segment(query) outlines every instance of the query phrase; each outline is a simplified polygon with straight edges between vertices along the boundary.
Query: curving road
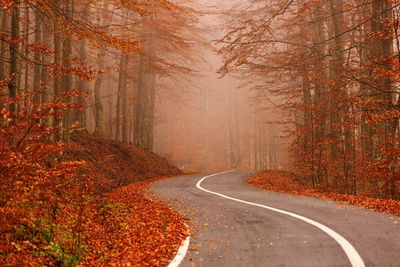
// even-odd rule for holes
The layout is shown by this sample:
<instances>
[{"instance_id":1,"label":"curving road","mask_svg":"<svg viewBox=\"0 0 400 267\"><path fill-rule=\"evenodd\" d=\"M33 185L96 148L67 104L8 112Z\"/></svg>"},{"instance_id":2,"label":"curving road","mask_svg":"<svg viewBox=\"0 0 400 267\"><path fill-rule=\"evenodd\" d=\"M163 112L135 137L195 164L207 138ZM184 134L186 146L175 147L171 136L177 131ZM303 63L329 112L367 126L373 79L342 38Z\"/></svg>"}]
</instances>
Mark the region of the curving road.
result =
<instances>
[{"instance_id":1,"label":"curving road","mask_svg":"<svg viewBox=\"0 0 400 267\"><path fill-rule=\"evenodd\" d=\"M229 266L362 266L400 266L400 218L350 206L344 206L330 201L313 198L290 195L260 190L249 186L245 181L252 173L236 172L208 175L190 175L168 179L152 185L152 193L165 198L192 220L193 228L189 251L180 266L216 266L220 267Z\"/></svg>"}]
</instances>

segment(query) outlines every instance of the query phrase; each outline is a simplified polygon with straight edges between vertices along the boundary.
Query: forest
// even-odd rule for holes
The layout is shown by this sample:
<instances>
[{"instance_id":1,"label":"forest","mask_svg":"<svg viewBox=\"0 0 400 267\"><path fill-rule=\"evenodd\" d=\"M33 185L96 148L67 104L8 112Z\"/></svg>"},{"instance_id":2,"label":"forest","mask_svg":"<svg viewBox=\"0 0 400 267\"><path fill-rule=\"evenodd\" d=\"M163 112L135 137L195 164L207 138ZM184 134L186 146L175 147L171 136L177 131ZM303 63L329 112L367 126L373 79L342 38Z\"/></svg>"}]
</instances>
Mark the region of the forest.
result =
<instances>
[{"instance_id":1,"label":"forest","mask_svg":"<svg viewBox=\"0 0 400 267\"><path fill-rule=\"evenodd\" d=\"M399 85L398 80L400 57L399 24L399 2L385 0L359 1L329 0L325 1L250 1L241 3L227 14L229 21L225 36L219 41L224 44L220 51L224 59L224 64L219 71L223 74L233 72L247 81L254 97L264 102L260 105L278 108L283 115L280 123L285 126L282 134L291 138L289 149L292 161L289 169L309 185L351 194L367 194L376 197L399 199Z\"/></svg>"},{"instance_id":2,"label":"forest","mask_svg":"<svg viewBox=\"0 0 400 267\"><path fill-rule=\"evenodd\" d=\"M114 180L98 179L88 163L93 157L79 156L76 151L85 151L86 137L119 146L131 145L158 154L182 170L189 172L207 172L219 170L284 170L304 186L323 191L396 200L400 200L400 2L395 0L259 0L205 1L147 0L0 0L0 263L16 264L7 257L7 250L19 251L17 245L30 239L28 246L42 244L35 257L51 257L50 264L75 265L88 252L82 248L84 231L82 214L93 205L93 199L105 209L103 193L141 179L125 180L114 172ZM176 168L160 164L160 169L144 178L181 173ZM93 263L108 260L94 252ZM151 173L153 156L147 156L148 170ZM79 229L73 234L64 229Z\"/></svg>"},{"instance_id":3,"label":"forest","mask_svg":"<svg viewBox=\"0 0 400 267\"><path fill-rule=\"evenodd\" d=\"M132 245L139 244L132 252L137 262L153 264L168 261L185 232L181 217L167 208L145 199L143 185L136 184L122 197L131 200L131 204L121 203L121 194L106 198L106 194L119 187L148 178L181 173L152 154L136 149L129 149L109 140L131 143L148 150L152 150L153 136L156 77L178 77L192 73L195 50L194 43L202 41L195 28L197 13L189 3L176 3L171 1L65 0L55 1L39 0L15 1L1 1L0 91L0 265L27 265L34 264L74 266L78 262L88 265L113 262L113 256L125 251L126 241L121 241L122 235L135 235L132 231L146 233L156 242L175 242L164 247L158 258L147 256L158 249L148 249L147 253L137 254L142 239L133 239ZM145 205L164 218L176 218L175 228L179 229L179 233L162 226L163 222L145 215ZM160 225L154 235L144 227L155 223ZM124 218L127 212L133 214L138 213L142 217ZM137 228L122 227L130 222ZM99 139L89 139L89 133ZM121 255L117 262L124 262ZM160 241L157 236L166 240Z\"/></svg>"}]
</instances>

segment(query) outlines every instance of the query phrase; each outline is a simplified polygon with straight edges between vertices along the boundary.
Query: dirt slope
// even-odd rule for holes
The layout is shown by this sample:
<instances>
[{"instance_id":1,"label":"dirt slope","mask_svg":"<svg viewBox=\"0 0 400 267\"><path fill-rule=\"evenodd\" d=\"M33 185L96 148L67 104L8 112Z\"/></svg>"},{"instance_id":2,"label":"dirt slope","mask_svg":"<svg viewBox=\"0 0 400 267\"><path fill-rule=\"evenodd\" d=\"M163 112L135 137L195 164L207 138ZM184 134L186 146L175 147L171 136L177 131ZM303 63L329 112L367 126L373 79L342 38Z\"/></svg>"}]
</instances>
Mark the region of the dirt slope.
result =
<instances>
[{"instance_id":1,"label":"dirt slope","mask_svg":"<svg viewBox=\"0 0 400 267\"><path fill-rule=\"evenodd\" d=\"M124 144L103 138L90 136L83 134L74 134L72 137L72 149L67 153L66 158L73 160L83 160L88 162L88 167L90 171L96 173L99 179L96 189L104 192L116 187L126 185L149 178L183 174L180 170L166 161L166 160L155 154L133 145Z\"/></svg>"}]
</instances>

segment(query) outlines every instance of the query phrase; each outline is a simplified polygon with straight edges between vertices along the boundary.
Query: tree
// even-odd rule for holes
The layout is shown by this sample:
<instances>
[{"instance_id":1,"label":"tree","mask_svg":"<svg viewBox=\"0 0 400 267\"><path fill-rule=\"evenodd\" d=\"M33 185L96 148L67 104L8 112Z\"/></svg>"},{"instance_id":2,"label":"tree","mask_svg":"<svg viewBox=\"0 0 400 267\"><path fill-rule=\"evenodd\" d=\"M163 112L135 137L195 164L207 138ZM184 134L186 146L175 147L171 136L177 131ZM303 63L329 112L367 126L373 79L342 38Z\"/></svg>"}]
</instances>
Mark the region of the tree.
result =
<instances>
[{"instance_id":1,"label":"tree","mask_svg":"<svg viewBox=\"0 0 400 267\"><path fill-rule=\"evenodd\" d=\"M238 6L231 14L232 21L227 28L227 34L219 41L224 45L221 50L225 63L220 70L221 73L238 73L252 84L258 97L278 97L279 106L291 123L287 125L293 139L292 152L295 156L293 167L299 175L316 186L322 186L342 192L356 194L360 190L376 196L384 195L398 198L397 159L397 152L399 133L397 95L393 82L398 75L393 50L393 43L397 40L393 33L396 29L395 15L398 8L396 4L389 1L364 2L335 0L313 1L266 1L260 0Z\"/></svg>"},{"instance_id":2,"label":"tree","mask_svg":"<svg viewBox=\"0 0 400 267\"><path fill-rule=\"evenodd\" d=\"M10 99L16 98L17 94L17 90L18 64L18 58L19 42L15 40L17 40L19 36L19 2L14 1L12 6L11 29L11 40L15 41L10 43L10 59L9 76L11 79L8 85ZM10 104L10 110L12 113L17 112L17 102L13 100Z\"/></svg>"}]
</instances>

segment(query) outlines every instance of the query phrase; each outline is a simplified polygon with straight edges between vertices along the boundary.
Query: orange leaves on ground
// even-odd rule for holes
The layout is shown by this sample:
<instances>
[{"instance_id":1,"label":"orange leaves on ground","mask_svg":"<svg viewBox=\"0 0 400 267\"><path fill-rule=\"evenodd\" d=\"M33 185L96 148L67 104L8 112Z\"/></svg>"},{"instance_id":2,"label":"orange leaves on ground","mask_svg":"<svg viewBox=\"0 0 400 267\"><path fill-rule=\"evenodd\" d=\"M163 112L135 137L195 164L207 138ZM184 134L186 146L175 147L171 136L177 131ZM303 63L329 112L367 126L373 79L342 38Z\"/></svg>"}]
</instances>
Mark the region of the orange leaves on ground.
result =
<instances>
[{"instance_id":1,"label":"orange leaves on ground","mask_svg":"<svg viewBox=\"0 0 400 267\"><path fill-rule=\"evenodd\" d=\"M328 199L347 204L378 211L400 216L400 201L389 199L380 199L363 196L358 196L346 194L342 194L327 192L321 192L315 189L309 188L292 178L291 179L289 174L276 171L266 171L256 174L249 178L248 183L253 186L266 190L284 193Z\"/></svg>"},{"instance_id":2,"label":"orange leaves on ground","mask_svg":"<svg viewBox=\"0 0 400 267\"><path fill-rule=\"evenodd\" d=\"M248 181L251 185L267 190L293 194L301 194L307 191L307 188L299 183L294 181L290 178L282 176L276 171L266 171L252 176Z\"/></svg>"},{"instance_id":3,"label":"orange leaves on ground","mask_svg":"<svg viewBox=\"0 0 400 267\"><path fill-rule=\"evenodd\" d=\"M144 198L144 190L149 181L136 183L124 188L115 188L153 177L166 175L179 174L179 170L164 160L149 152L139 148L81 134L73 134L71 139L75 142L68 145L46 141L52 132L52 128L39 124L38 118L44 118L37 109L37 114L27 118L22 114L14 114L1 110L0 116L6 118L10 117L15 123L9 126L3 125L0 130L0 265L20 266L37 265L64 265L73 266L83 261L87 265L99 264L118 265L135 262L149 266L163 265L171 258L182 240L187 235L183 219L167 207ZM48 104L53 108L57 105Z\"/></svg>"},{"instance_id":4,"label":"orange leaves on ground","mask_svg":"<svg viewBox=\"0 0 400 267\"><path fill-rule=\"evenodd\" d=\"M184 219L175 211L164 205L148 199L145 195L146 188L149 184L158 179L153 179L135 183L112 191L97 205L92 205L91 219L85 226L85 235L89 238L87 239L89 251L85 261L80 265L89 266L104 264L111 266L121 266L130 264L144 266L163 266L171 260L179 247L188 234Z\"/></svg>"}]
</instances>

